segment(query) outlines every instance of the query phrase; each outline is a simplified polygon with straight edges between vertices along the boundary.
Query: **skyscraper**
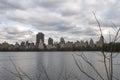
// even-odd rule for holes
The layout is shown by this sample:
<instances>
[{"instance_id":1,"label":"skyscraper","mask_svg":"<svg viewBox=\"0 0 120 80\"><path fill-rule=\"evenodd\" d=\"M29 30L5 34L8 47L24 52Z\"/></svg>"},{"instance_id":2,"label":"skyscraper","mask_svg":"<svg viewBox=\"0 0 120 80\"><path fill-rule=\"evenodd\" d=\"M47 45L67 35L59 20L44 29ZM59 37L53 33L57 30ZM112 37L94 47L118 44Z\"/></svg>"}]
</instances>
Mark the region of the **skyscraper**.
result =
<instances>
[{"instance_id":1,"label":"skyscraper","mask_svg":"<svg viewBox=\"0 0 120 80\"><path fill-rule=\"evenodd\" d=\"M66 44L65 43L65 41L63 37L60 38L60 43Z\"/></svg>"},{"instance_id":2,"label":"skyscraper","mask_svg":"<svg viewBox=\"0 0 120 80\"><path fill-rule=\"evenodd\" d=\"M59 45L61 49L65 47L65 41L63 37L62 38L61 36Z\"/></svg>"},{"instance_id":3,"label":"skyscraper","mask_svg":"<svg viewBox=\"0 0 120 80\"><path fill-rule=\"evenodd\" d=\"M39 32L36 36L36 46L38 47L41 39L41 43L42 41L44 44L44 34L41 32Z\"/></svg>"},{"instance_id":4,"label":"skyscraper","mask_svg":"<svg viewBox=\"0 0 120 80\"><path fill-rule=\"evenodd\" d=\"M89 45L92 49L93 48L95 47L93 39L90 39Z\"/></svg>"},{"instance_id":5,"label":"skyscraper","mask_svg":"<svg viewBox=\"0 0 120 80\"><path fill-rule=\"evenodd\" d=\"M50 38L48 40L48 45L53 45L53 40L54 39Z\"/></svg>"},{"instance_id":6,"label":"skyscraper","mask_svg":"<svg viewBox=\"0 0 120 80\"><path fill-rule=\"evenodd\" d=\"M98 47L103 47L104 43L104 37L101 35L99 40L97 44Z\"/></svg>"}]
</instances>

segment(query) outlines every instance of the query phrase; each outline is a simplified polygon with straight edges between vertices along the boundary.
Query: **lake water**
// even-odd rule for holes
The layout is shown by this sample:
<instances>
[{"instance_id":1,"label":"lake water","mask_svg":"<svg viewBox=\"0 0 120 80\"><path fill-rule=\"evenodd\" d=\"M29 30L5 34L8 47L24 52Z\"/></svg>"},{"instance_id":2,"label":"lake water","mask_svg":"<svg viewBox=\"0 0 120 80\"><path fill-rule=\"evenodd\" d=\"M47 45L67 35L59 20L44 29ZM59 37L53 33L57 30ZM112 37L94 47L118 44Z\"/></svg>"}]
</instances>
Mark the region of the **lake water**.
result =
<instances>
[{"instance_id":1,"label":"lake water","mask_svg":"<svg viewBox=\"0 0 120 80\"><path fill-rule=\"evenodd\" d=\"M102 80L96 74L92 68L87 64L84 61L80 56L76 55L77 54L82 54L82 52L0 52L0 80L20 80L19 78L20 77L24 78L22 79L21 80L48 80L46 79L51 80L91 80L79 70L75 63L73 56L75 57L75 59L80 63L78 64L82 64L82 69L88 73L86 74L88 74L97 80ZM104 67L103 60L101 52L83 52L83 53L87 58L103 77L104 78L106 79L105 69ZM114 76L119 79L120 79L120 55L117 55L118 56L113 59L114 64L113 69L114 67ZM114 53L115 56L117 53Z\"/></svg>"}]
</instances>

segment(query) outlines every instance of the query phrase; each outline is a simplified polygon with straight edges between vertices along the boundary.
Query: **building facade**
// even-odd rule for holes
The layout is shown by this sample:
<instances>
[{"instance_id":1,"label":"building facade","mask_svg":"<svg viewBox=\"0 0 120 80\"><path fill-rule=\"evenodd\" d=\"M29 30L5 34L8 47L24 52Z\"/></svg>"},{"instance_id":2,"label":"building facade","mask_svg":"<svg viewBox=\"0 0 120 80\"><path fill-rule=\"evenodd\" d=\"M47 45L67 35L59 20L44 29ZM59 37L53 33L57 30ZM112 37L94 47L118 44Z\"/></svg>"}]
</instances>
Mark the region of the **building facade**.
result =
<instances>
[{"instance_id":1,"label":"building facade","mask_svg":"<svg viewBox=\"0 0 120 80\"><path fill-rule=\"evenodd\" d=\"M48 40L48 45L53 45L53 40L54 39L50 38Z\"/></svg>"},{"instance_id":2,"label":"building facade","mask_svg":"<svg viewBox=\"0 0 120 80\"><path fill-rule=\"evenodd\" d=\"M36 36L36 47L38 48L40 41L41 39L41 43L42 41L44 45L44 34L41 32L39 32Z\"/></svg>"}]
</instances>

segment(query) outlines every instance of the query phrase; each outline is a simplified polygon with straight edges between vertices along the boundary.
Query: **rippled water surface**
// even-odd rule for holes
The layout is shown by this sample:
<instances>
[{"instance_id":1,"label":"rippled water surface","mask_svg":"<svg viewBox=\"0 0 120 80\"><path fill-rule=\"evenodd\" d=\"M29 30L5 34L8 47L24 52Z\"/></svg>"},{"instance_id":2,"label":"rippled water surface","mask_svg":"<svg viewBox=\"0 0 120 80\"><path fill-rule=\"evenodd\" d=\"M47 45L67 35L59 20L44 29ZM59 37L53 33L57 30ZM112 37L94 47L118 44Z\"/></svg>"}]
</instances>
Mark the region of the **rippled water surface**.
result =
<instances>
[{"instance_id":1,"label":"rippled water surface","mask_svg":"<svg viewBox=\"0 0 120 80\"><path fill-rule=\"evenodd\" d=\"M82 52L0 52L0 80L19 80L19 77L21 77L25 80L31 80L29 79L36 80L47 80L48 78L51 80L86 80L90 80L89 78L80 72L78 68L75 63L73 56L75 57L79 64L80 65L81 65L83 70L86 71L86 72L97 80L101 80L100 79L95 73L91 67L83 61L81 57L75 54L82 54ZM105 70L103 62L102 54L99 52L83 52L83 53L92 64L105 79L106 77ZM114 64L113 69L114 67L114 76L116 76L119 80L120 78L120 55L119 55L113 59ZM113 53L116 54L118 53Z\"/></svg>"}]
</instances>

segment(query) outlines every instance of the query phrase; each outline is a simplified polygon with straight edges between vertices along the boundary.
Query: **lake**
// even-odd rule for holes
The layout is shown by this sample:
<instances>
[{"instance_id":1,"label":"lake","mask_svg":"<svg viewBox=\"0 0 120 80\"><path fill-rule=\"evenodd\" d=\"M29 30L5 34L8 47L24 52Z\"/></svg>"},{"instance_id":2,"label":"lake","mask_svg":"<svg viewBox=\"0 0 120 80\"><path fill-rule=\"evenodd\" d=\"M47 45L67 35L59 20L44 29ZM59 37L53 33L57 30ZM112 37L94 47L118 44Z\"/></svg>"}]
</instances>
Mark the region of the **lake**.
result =
<instances>
[{"instance_id":1,"label":"lake","mask_svg":"<svg viewBox=\"0 0 120 80\"><path fill-rule=\"evenodd\" d=\"M81 66L82 64L82 69L87 72L87 74L91 75L93 77L97 80L101 80L99 76L97 76L97 75L93 69L87 64L86 63L80 56L76 55L77 54L82 54L82 52L0 52L0 80L20 80L19 77L23 77L22 78L21 80L48 80L46 79L51 80L90 80L89 78L80 71L76 65L75 61L73 57L74 56L77 61L78 61ZM101 53L102 52L83 52L83 53L87 58L88 61L92 63L92 64L103 77L105 80L106 78L105 70L103 62L103 57ZM120 79L120 55L116 55L118 56L113 59L114 64L113 69L114 67L114 76L119 79ZM114 55L118 54L119 53L114 53Z\"/></svg>"}]
</instances>

